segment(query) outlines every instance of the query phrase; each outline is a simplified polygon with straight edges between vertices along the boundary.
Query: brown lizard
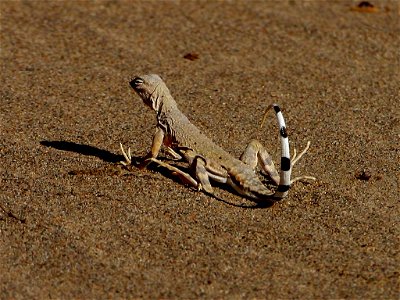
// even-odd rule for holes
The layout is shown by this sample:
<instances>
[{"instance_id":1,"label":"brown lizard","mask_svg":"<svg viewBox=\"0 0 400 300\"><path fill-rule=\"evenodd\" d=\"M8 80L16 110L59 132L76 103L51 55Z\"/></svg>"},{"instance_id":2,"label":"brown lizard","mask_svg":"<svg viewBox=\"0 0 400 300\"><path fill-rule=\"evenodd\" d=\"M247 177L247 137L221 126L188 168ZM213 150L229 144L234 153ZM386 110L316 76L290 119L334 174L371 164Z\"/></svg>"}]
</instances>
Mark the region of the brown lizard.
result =
<instances>
[{"instance_id":1,"label":"brown lizard","mask_svg":"<svg viewBox=\"0 0 400 300\"><path fill-rule=\"evenodd\" d=\"M300 179L308 179L315 180L314 176L306 176L290 179L293 166L309 148L310 142L308 142L306 148L296 157L296 151L290 160L289 143L284 118L278 105L274 104L269 106L274 108L280 128L280 137L282 150L280 167L281 171L279 175L270 156L258 140L251 140L240 158L236 159L216 144L199 130L179 109L169 90L159 75L151 74L135 77L130 81L130 85L141 98L145 104L156 112L157 125L150 152L145 156L139 166L143 170L151 161L169 169L184 182L198 189L214 195L213 189L210 183L210 179L217 182L227 184L233 188L241 195L257 201L269 199L279 200L286 196L292 183ZM176 167L156 159L163 144L166 150L176 158L188 162L194 172L192 175L181 170ZM278 186L275 191L269 189L261 181L255 171L258 164L270 177L274 183ZM131 164L130 148L126 154L121 144L121 149L126 161L121 163L125 165Z\"/></svg>"}]
</instances>

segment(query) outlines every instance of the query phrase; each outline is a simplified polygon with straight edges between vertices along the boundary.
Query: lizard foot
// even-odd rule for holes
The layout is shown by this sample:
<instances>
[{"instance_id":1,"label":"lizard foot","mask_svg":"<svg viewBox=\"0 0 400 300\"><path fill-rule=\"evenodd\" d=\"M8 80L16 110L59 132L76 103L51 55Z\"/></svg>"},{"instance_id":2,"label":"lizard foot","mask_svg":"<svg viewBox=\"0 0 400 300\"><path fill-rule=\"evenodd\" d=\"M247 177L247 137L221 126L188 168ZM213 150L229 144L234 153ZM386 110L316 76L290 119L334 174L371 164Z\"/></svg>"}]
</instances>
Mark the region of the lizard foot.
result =
<instances>
[{"instance_id":1,"label":"lizard foot","mask_svg":"<svg viewBox=\"0 0 400 300\"><path fill-rule=\"evenodd\" d=\"M291 180L291 184L292 184L297 181L310 180L311 180L315 181L316 179L315 177L311 176L298 176L300 177L295 177L295 178Z\"/></svg>"},{"instance_id":2,"label":"lizard foot","mask_svg":"<svg viewBox=\"0 0 400 300\"><path fill-rule=\"evenodd\" d=\"M119 163L125 166L128 166L132 164L132 159L130 147L128 148L127 153L125 151L123 147L122 143L120 143L120 148L125 159L125 161L120 161Z\"/></svg>"},{"instance_id":3,"label":"lizard foot","mask_svg":"<svg viewBox=\"0 0 400 300\"><path fill-rule=\"evenodd\" d=\"M292 168L298 160L307 152L309 148L311 143L309 142L311 141L308 141L306 146L302 152L298 155L297 154L296 148L294 148L294 153L292 158L291 159L292 163L291 164Z\"/></svg>"},{"instance_id":4,"label":"lizard foot","mask_svg":"<svg viewBox=\"0 0 400 300\"><path fill-rule=\"evenodd\" d=\"M310 141L308 141L306 146L303 151L299 154L297 156L297 152L295 148L294 149L294 153L292 159L291 167L293 168L293 167L298 160L307 152L310 146ZM292 184L297 181L302 180L316 180L316 178L312 176L298 176L300 177L296 177L291 180L291 184Z\"/></svg>"}]
</instances>

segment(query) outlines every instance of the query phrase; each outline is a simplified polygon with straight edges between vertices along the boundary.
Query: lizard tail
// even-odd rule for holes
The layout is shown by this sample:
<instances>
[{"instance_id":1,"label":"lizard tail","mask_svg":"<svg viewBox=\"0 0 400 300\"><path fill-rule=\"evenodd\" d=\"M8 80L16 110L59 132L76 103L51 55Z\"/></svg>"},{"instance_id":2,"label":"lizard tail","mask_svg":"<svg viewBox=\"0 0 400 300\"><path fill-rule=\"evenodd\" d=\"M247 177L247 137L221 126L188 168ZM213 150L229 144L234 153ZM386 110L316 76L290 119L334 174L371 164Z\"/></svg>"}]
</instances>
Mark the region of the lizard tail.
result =
<instances>
[{"instance_id":1,"label":"lizard tail","mask_svg":"<svg viewBox=\"0 0 400 300\"><path fill-rule=\"evenodd\" d=\"M279 200L283 198L287 195L290 188L291 176L291 163L290 154L289 141L286 129L285 121L282 113L280 107L276 104L272 104L267 108L266 113L270 108L273 108L275 112L278 122L279 128L279 132L281 144L281 148L280 181L277 189L272 197L277 200ZM265 120L266 112L263 118L262 123L263 124Z\"/></svg>"}]
</instances>

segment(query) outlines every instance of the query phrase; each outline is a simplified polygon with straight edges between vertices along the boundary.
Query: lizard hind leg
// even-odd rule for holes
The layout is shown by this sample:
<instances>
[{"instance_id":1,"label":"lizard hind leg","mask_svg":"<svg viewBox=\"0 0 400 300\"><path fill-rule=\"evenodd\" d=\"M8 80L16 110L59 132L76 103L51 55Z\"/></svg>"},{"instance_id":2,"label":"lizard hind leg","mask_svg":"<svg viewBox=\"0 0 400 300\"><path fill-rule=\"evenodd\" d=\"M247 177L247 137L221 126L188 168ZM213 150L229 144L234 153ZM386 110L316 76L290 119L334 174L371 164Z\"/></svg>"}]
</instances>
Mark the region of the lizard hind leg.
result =
<instances>
[{"instance_id":1,"label":"lizard hind leg","mask_svg":"<svg viewBox=\"0 0 400 300\"><path fill-rule=\"evenodd\" d=\"M210 183L209 176L206 167L206 162L204 158L200 156L196 156L193 161L191 167L194 169L196 177L200 183L202 189L206 192L210 194L213 194L213 189Z\"/></svg>"},{"instance_id":2,"label":"lizard hind leg","mask_svg":"<svg viewBox=\"0 0 400 300\"><path fill-rule=\"evenodd\" d=\"M280 180L280 176L275 166L271 156L266 150L262 144L258 141L253 139L247 146L240 158L241 161L250 166L254 171L258 164L260 164L261 168L269 175L276 185L278 185Z\"/></svg>"},{"instance_id":3,"label":"lizard hind leg","mask_svg":"<svg viewBox=\"0 0 400 300\"><path fill-rule=\"evenodd\" d=\"M182 182L200 190L201 189L201 185L192 177L187 173L181 170L176 167L161 161L155 158L150 158L149 160L167 169L172 172L172 174L179 177Z\"/></svg>"}]
</instances>

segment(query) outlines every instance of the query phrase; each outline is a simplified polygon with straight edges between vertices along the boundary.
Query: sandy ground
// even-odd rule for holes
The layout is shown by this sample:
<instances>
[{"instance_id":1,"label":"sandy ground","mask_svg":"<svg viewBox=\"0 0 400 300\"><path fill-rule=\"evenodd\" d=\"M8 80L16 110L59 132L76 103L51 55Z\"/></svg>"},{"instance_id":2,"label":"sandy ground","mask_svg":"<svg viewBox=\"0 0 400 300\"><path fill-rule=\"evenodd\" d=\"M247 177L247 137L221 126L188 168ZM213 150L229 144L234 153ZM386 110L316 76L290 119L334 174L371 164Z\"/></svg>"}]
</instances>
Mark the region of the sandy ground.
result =
<instances>
[{"instance_id":1,"label":"sandy ground","mask_svg":"<svg viewBox=\"0 0 400 300\"><path fill-rule=\"evenodd\" d=\"M400 16L396 1L373 1L379 12L365 13L350 10L356 1L326 1L304 2L293 0L268 2L158 1L53 1L1 1L0 210L0 299L197 298L348 299L396 299L399 295L399 142L400 134L399 82ZM154 115L129 88L128 81L133 74L156 73L163 77L180 107L198 127L232 154L238 157L251 137L258 136L278 162L280 149L275 118L271 115L264 129L256 131L264 110L272 101L281 104L289 129L291 144L301 148L310 140L312 144L309 153L295 166L294 175L312 175L318 178L316 183L296 183L286 199L268 208L257 208L254 203L219 187L216 192L225 201L219 201L181 184L159 168L143 171L121 172L116 163L121 159L119 142L131 147L136 158L149 150L155 123Z\"/></svg>"}]
</instances>

